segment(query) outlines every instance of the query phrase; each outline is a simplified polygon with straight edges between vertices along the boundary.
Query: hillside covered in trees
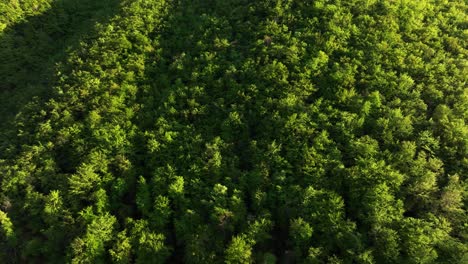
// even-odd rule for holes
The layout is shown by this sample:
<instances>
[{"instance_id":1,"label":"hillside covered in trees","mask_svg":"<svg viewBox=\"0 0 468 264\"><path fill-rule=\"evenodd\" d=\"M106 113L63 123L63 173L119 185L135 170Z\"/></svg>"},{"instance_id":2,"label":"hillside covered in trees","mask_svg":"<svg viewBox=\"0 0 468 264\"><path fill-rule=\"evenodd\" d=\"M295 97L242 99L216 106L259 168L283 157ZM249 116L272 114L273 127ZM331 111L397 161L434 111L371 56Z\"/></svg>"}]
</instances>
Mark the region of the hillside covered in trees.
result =
<instances>
[{"instance_id":1,"label":"hillside covered in trees","mask_svg":"<svg viewBox=\"0 0 468 264\"><path fill-rule=\"evenodd\" d=\"M0 262L5 263L349 263L468 263L468 3L462 0L82 0L0 0Z\"/></svg>"}]
</instances>

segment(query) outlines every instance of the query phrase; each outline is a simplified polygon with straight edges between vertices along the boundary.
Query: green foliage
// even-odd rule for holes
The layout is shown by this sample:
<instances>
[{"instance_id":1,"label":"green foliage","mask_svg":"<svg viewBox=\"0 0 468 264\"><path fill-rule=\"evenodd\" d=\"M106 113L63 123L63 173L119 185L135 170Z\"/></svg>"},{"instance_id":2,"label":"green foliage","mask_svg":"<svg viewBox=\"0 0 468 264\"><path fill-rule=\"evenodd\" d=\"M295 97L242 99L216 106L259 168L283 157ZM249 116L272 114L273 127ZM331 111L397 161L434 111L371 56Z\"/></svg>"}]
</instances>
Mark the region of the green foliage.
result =
<instances>
[{"instance_id":1,"label":"green foliage","mask_svg":"<svg viewBox=\"0 0 468 264\"><path fill-rule=\"evenodd\" d=\"M241 236L234 236L225 253L226 255L225 259L225 263L228 264L247 263L251 263L252 261L251 259L252 251L251 247L245 237Z\"/></svg>"},{"instance_id":2,"label":"green foliage","mask_svg":"<svg viewBox=\"0 0 468 264\"><path fill-rule=\"evenodd\" d=\"M101 0L5 0L0 3L0 250L0 259L7 263L380 263L466 263L468 256L467 194L468 170L467 6L463 0L413 1L350 0L346 1L248 0Z\"/></svg>"},{"instance_id":3,"label":"green foliage","mask_svg":"<svg viewBox=\"0 0 468 264\"><path fill-rule=\"evenodd\" d=\"M107 214L102 216L91 216L95 219L88 219L92 221L88 224L87 224L84 236L76 238L71 244L72 263L88 263L92 262L97 263L102 263L104 262L107 243L113 239L114 227L116 220L114 216L113 216Z\"/></svg>"},{"instance_id":4,"label":"green foliage","mask_svg":"<svg viewBox=\"0 0 468 264\"><path fill-rule=\"evenodd\" d=\"M15 235L12 222L11 221L8 217L7 214L2 211L0 211L0 221L2 228L2 233L1 240L3 245L5 246L5 243L9 244L14 242L15 239Z\"/></svg>"},{"instance_id":5,"label":"green foliage","mask_svg":"<svg viewBox=\"0 0 468 264\"><path fill-rule=\"evenodd\" d=\"M112 262L121 264L130 263L131 261L131 253L132 247L130 239L126 236L126 232L122 231L117 235L117 239L112 249L109 250Z\"/></svg>"}]
</instances>

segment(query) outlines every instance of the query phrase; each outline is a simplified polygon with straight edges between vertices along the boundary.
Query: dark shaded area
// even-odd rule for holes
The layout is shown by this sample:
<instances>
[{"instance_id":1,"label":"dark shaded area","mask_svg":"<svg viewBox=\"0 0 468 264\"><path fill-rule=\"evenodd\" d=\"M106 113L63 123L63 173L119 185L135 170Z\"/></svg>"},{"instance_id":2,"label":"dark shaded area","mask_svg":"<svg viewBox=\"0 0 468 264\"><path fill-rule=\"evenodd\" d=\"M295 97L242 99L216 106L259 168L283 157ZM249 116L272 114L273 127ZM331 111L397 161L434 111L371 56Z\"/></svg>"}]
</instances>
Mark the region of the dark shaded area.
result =
<instances>
[{"instance_id":1,"label":"dark shaded area","mask_svg":"<svg viewBox=\"0 0 468 264\"><path fill-rule=\"evenodd\" d=\"M10 135L13 130L5 128L11 127L15 116L19 113L29 104L35 102L44 102L53 96L52 88L56 79L55 66L66 59L67 54L79 46L80 42L93 37L96 33L93 26L97 23L104 23L110 19L118 9L120 0L106 0L100 1L86 0L82 1L64 0L58 0L53 2L50 8L42 14L29 17L25 21L8 26L0 37L0 95L0 149L6 146L8 141L17 135ZM4 134L10 132L9 136Z\"/></svg>"},{"instance_id":2,"label":"dark shaded area","mask_svg":"<svg viewBox=\"0 0 468 264\"><path fill-rule=\"evenodd\" d=\"M94 28L95 23L106 23L118 11L120 0L105 0L101 1L87 0L80 1L68 0L58 0L53 2L50 8L42 14L29 17L25 20L7 27L0 36L0 155L0 159L10 154L5 150L15 142L18 146L23 142L17 142L18 129L11 128L18 125L15 120L20 112L28 111L29 105L42 104L54 96L53 87L56 82L56 65L66 60L67 54L78 47L82 41L91 38L97 34ZM47 249L31 244L25 252L36 257L32 263L43 263L40 252ZM3 263L13 263L20 255L17 249L7 247L6 255L15 257L8 260L3 258ZM59 237L64 240L70 239L74 234L64 234ZM61 242L60 246L65 250L66 244ZM57 260L64 256L54 256ZM31 236L26 232L24 236ZM59 248L54 252L60 252Z\"/></svg>"}]
</instances>

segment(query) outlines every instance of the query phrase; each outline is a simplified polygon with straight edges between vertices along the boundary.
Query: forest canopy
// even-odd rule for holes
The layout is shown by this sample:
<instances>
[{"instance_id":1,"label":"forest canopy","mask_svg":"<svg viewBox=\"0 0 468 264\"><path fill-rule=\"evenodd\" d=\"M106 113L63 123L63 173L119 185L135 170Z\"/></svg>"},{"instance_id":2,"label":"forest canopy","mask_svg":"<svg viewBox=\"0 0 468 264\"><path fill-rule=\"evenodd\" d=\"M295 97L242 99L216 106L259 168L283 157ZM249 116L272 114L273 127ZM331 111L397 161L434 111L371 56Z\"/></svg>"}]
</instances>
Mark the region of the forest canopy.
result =
<instances>
[{"instance_id":1,"label":"forest canopy","mask_svg":"<svg viewBox=\"0 0 468 264\"><path fill-rule=\"evenodd\" d=\"M368 263L468 263L468 6L465 0L313 0L79 0L1 0L0 9L0 263Z\"/></svg>"}]
</instances>

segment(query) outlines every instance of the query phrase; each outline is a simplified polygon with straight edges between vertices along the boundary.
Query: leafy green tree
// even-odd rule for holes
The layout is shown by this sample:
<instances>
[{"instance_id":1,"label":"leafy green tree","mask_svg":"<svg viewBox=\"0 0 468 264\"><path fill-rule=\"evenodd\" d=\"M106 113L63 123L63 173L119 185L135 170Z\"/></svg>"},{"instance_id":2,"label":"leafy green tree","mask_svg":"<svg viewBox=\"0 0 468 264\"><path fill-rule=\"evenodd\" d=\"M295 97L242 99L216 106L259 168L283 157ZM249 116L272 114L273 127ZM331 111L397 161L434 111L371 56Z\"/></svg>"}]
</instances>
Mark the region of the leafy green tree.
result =
<instances>
[{"instance_id":1,"label":"leafy green tree","mask_svg":"<svg viewBox=\"0 0 468 264\"><path fill-rule=\"evenodd\" d=\"M234 236L226 251L225 263L229 264L234 263L251 263L252 261L252 249L250 244L246 239L244 236Z\"/></svg>"},{"instance_id":2,"label":"leafy green tree","mask_svg":"<svg viewBox=\"0 0 468 264\"><path fill-rule=\"evenodd\" d=\"M109 250L112 262L122 264L127 263L131 263L132 257L132 247L131 242L129 237L127 236L125 231L123 231L118 233L116 241L112 249Z\"/></svg>"},{"instance_id":3,"label":"leafy green tree","mask_svg":"<svg viewBox=\"0 0 468 264\"><path fill-rule=\"evenodd\" d=\"M86 219L91 222L86 227L86 231L84 236L75 238L71 244L71 263L90 263L88 262L104 263L106 259L106 248L108 243L113 239L114 231L114 226L116 223L116 218L106 213L105 215L99 216L88 215L87 217L91 217L94 219Z\"/></svg>"}]
</instances>

